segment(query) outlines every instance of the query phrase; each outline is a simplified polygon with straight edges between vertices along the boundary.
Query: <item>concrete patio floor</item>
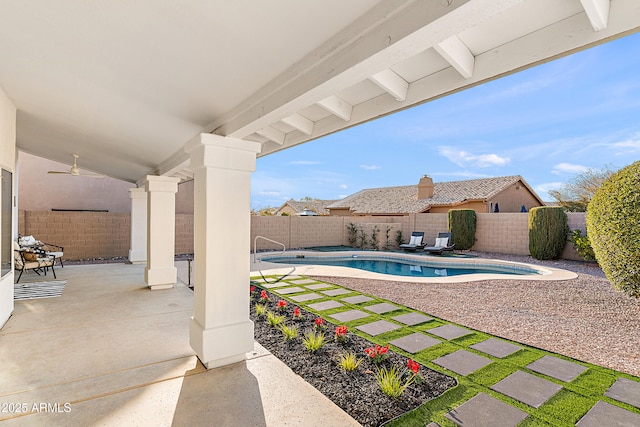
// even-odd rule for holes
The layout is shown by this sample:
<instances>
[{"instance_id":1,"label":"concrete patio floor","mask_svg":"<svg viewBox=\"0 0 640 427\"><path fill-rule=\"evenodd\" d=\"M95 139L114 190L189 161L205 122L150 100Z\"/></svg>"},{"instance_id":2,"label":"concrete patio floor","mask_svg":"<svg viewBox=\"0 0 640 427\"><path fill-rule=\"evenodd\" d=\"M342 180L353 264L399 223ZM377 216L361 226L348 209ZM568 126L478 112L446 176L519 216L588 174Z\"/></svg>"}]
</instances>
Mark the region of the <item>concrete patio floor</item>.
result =
<instances>
[{"instance_id":1,"label":"concrete patio floor","mask_svg":"<svg viewBox=\"0 0 640 427\"><path fill-rule=\"evenodd\" d=\"M182 284L170 290L150 291L144 283L144 266L120 264L66 266L57 270L58 279L68 281L61 297L16 301L13 315L0 332L0 420L3 426L125 426L194 426L205 425L228 426L294 426L359 425L354 420L257 343L245 362L207 371L197 359L189 344L189 320L193 311L193 293ZM21 283L44 279L29 273L21 278ZM186 262L177 263L180 278L186 278Z\"/></svg>"}]
</instances>

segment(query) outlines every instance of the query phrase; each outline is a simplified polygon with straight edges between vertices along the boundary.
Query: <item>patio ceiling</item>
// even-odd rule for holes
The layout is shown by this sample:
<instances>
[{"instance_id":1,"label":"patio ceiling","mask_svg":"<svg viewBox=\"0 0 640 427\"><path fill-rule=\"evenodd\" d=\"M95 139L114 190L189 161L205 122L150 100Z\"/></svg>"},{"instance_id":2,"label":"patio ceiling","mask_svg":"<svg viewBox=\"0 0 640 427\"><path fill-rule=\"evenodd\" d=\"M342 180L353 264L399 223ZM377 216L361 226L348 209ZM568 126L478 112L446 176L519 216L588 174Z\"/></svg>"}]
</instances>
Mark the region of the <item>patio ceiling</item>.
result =
<instances>
[{"instance_id":1,"label":"patio ceiling","mask_svg":"<svg viewBox=\"0 0 640 427\"><path fill-rule=\"evenodd\" d=\"M19 150L70 164L72 152L80 155L79 166L133 183L152 173L190 178L189 160L182 146L203 131L263 143L260 157L450 93L636 31L640 30L640 2L634 0L449 0L382 1L360 0L185 1L165 0L122 2L32 0L19 2L0 0L0 86L18 108L17 143Z\"/></svg>"}]
</instances>

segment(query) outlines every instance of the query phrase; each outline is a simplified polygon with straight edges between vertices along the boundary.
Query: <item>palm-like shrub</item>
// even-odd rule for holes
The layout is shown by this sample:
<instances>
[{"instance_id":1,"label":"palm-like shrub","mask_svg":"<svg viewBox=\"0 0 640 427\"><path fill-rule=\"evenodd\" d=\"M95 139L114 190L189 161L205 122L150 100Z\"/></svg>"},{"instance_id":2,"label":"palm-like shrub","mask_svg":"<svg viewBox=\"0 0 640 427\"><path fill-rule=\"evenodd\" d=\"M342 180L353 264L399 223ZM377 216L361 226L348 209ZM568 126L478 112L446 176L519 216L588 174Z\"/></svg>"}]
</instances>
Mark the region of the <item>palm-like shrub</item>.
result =
<instances>
[{"instance_id":1,"label":"palm-like shrub","mask_svg":"<svg viewBox=\"0 0 640 427\"><path fill-rule=\"evenodd\" d=\"M596 192L587 209L586 222L587 230L595 256L606 276L615 288L640 299L640 160L613 174Z\"/></svg>"},{"instance_id":2,"label":"palm-like shrub","mask_svg":"<svg viewBox=\"0 0 640 427\"><path fill-rule=\"evenodd\" d=\"M566 244L568 232L567 217L563 207L537 207L530 210L528 219L529 239L529 250L532 257L542 260L557 259L561 254Z\"/></svg>"}]
</instances>

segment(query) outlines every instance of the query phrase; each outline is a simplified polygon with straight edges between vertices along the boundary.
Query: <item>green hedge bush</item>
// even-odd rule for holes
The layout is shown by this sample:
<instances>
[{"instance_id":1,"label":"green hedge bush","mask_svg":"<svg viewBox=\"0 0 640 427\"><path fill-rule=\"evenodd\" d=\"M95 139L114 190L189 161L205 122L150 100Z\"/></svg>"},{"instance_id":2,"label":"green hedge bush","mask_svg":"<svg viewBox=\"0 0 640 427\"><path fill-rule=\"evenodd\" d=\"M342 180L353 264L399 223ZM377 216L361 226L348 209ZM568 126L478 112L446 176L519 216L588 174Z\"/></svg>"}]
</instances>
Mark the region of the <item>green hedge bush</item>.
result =
<instances>
[{"instance_id":1,"label":"green hedge bush","mask_svg":"<svg viewBox=\"0 0 640 427\"><path fill-rule=\"evenodd\" d=\"M542 260L557 259L561 254L566 244L568 232L567 217L563 207L548 207L537 207L530 210L528 219L529 239L529 250L532 257Z\"/></svg>"},{"instance_id":2,"label":"green hedge bush","mask_svg":"<svg viewBox=\"0 0 640 427\"><path fill-rule=\"evenodd\" d=\"M458 209L456 210L449 210L448 215L449 232L452 234L452 241L455 245L455 249L465 250L470 249L474 245L476 238L476 224L477 218L475 210L465 209Z\"/></svg>"},{"instance_id":3,"label":"green hedge bush","mask_svg":"<svg viewBox=\"0 0 640 427\"><path fill-rule=\"evenodd\" d=\"M587 230L595 256L606 276L616 289L620 290L633 297L640 298L640 160L612 175L596 192L587 209L586 220Z\"/></svg>"}]
</instances>

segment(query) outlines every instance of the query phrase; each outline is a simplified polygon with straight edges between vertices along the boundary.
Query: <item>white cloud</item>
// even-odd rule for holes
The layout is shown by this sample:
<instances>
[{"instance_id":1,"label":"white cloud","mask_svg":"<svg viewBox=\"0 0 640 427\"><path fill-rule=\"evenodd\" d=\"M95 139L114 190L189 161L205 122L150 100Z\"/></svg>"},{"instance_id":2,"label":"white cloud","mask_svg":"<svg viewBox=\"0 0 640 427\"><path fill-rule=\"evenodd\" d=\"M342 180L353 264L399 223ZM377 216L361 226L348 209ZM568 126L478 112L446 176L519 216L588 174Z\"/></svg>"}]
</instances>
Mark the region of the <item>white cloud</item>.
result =
<instances>
[{"instance_id":1,"label":"white cloud","mask_svg":"<svg viewBox=\"0 0 640 427\"><path fill-rule=\"evenodd\" d=\"M552 198L548 193L549 191L554 190L561 188L565 184L562 182L550 182L548 183L544 183L539 185L534 188L535 191L542 200L547 201L553 200Z\"/></svg>"},{"instance_id":2,"label":"white cloud","mask_svg":"<svg viewBox=\"0 0 640 427\"><path fill-rule=\"evenodd\" d=\"M625 152L635 152L640 150L640 140L625 140L627 141L623 141L612 144L613 148L625 149ZM622 154L624 153L618 152L615 154Z\"/></svg>"},{"instance_id":3,"label":"white cloud","mask_svg":"<svg viewBox=\"0 0 640 427\"><path fill-rule=\"evenodd\" d=\"M346 184L342 184L338 187L341 189L345 190L347 189L347 185Z\"/></svg>"},{"instance_id":4,"label":"white cloud","mask_svg":"<svg viewBox=\"0 0 640 427\"><path fill-rule=\"evenodd\" d=\"M552 173L556 174L567 173L581 173L589 170L589 167L581 165L566 163L559 163L554 166Z\"/></svg>"},{"instance_id":5,"label":"white cloud","mask_svg":"<svg viewBox=\"0 0 640 427\"><path fill-rule=\"evenodd\" d=\"M504 166L510 162L510 158L506 157L502 157L496 154L485 154L477 155L464 150L459 150L452 147L442 146L439 149L440 154L447 158L452 162L461 167L472 165L480 167Z\"/></svg>"},{"instance_id":6,"label":"white cloud","mask_svg":"<svg viewBox=\"0 0 640 427\"><path fill-rule=\"evenodd\" d=\"M288 163L291 165L317 165L322 163L318 161L300 160L295 160Z\"/></svg>"},{"instance_id":7,"label":"white cloud","mask_svg":"<svg viewBox=\"0 0 640 427\"><path fill-rule=\"evenodd\" d=\"M363 169L372 171L373 170L377 170L381 169L381 167L377 165L361 165L359 166Z\"/></svg>"},{"instance_id":8,"label":"white cloud","mask_svg":"<svg viewBox=\"0 0 640 427\"><path fill-rule=\"evenodd\" d=\"M478 178L486 178L490 176L491 175L477 173L466 171L459 171L455 172L440 172L430 173L431 176L437 176L454 177L473 178L471 179Z\"/></svg>"}]
</instances>

